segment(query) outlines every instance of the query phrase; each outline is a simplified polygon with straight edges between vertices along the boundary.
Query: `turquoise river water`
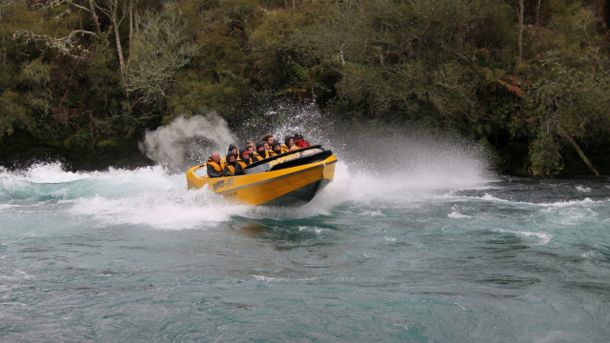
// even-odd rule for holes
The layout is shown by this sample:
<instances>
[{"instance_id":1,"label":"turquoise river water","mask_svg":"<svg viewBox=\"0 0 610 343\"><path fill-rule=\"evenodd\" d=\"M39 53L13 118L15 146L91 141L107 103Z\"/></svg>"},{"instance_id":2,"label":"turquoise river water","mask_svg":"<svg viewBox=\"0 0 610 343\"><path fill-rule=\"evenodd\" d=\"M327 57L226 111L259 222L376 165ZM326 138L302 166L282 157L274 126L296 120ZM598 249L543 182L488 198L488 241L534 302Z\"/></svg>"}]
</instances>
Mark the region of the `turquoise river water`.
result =
<instances>
[{"instance_id":1,"label":"turquoise river water","mask_svg":"<svg viewBox=\"0 0 610 343\"><path fill-rule=\"evenodd\" d=\"M248 342L609 342L610 338L610 179L540 181L502 177L462 169L374 175L352 171L344 163L338 164L337 179L308 206L300 208L253 208L227 203L204 190L187 192L183 174L171 173L161 167L82 173L64 172L60 164L40 164L18 172L0 171L0 342L159 342L163 341Z\"/></svg>"}]
</instances>

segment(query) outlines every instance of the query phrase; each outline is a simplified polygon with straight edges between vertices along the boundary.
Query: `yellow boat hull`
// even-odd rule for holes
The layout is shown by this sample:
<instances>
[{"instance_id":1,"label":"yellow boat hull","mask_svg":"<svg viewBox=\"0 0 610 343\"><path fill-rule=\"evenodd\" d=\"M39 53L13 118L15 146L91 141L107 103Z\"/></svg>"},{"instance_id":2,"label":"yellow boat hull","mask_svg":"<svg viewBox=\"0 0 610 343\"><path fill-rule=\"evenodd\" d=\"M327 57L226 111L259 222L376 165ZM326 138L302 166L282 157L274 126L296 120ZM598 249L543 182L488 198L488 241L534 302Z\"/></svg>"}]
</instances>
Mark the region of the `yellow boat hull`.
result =
<instances>
[{"instance_id":1,"label":"yellow boat hull","mask_svg":"<svg viewBox=\"0 0 610 343\"><path fill-rule=\"evenodd\" d=\"M189 189L198 189L206 186L215 193L237 202L250 205L272 205L277 206L300 205L309 201L334 178L336 157L332 154L324 160L283 169L237 176L212 178L207 177L207 168L206 164L193 167L187 170L186 176Z\"/></svg>"}]
</instances>

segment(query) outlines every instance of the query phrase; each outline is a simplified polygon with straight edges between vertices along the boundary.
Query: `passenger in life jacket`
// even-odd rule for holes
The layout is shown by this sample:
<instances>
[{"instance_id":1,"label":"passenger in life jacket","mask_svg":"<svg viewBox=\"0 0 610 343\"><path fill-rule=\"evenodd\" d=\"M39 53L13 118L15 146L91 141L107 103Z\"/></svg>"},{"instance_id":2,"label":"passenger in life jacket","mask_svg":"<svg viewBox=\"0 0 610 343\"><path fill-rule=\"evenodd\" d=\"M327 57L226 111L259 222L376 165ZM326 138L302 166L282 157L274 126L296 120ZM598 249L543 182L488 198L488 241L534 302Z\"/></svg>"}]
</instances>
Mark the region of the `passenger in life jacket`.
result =
<instances>
[{"instance_id":1,"label":"passenger in life jacket","mask_svg":"<svg viewBox=\"0 0 610 343\"><path fill-rule=\"evenodd\" d=\"M264 144L257 144L257 147L256 147L258 155L263 159L265 159L269 157L269 153Z\"/></svg>"},{"instance_id":2,"label":"passenger in life jacket","mask_svg":"<svg viewBox=\"0 0 610 343\"><path fill-rule=\"evenodd\" d=\"M290 136L287 136L285 139L285 143L281 145L282 153L299 149L299 148L295 143L294 137Z\"/></svg>"},{"instance_id":3,"label":"passenger in life jacket","mask_svg":"<svg viewBox=\"0 0 610 343\"><path fill-rule=\"evenodd\" d=\"M275 142L272 147L272 149L270 153L270 156L275 156L282 153L282 150L281 145L279 142Z\"/></svg>"},{"instance_id":4,"label":"passenger in life jacket","mask_svg":"<svg viewBox=\"0 0 610 343\"><path fill-rule=\"evenodd\" d=\"M225 164L221 161L219 152L214 152L206 162L207 166L207 173L210 178L220 177L225 176L223 171L225 167Z\"/></svg>"},{"instance_id":5,"label":"passenger in life jacket","mask_svg":"<svg viewBox=\"0 0 610 343\"><path fill-rule=\"evenodd\" d=\"M234 176L236 171L237 157L237 155L231 153L226 156L226 162L223 171L224 176Z\"/></svg>"},{"instance_id":6,"label":"passenger in life jacket","mask_svg":"<svg viewBox=\"0 0 610 343\"><path fill-rule=\"evenodd\" d=\"M310 143L306 140L303 137L300 133L296 133L294 137L296 146L300 148L310 147Z\"/></svg>"},{"instance_id":7,"label":"passenger in life jacket","mask_svg":"<svg viewBox=\"0 0 610 343\"><path fill-rule=\"evenodd\" d=\"M272 146L276 140L273 135L269 134L266 134L262 139L263 143L266 143L270 145L268 146Z\"/></svg>"},{"instance_id":8,"label":"passenger in life jacket","mask_svg":"<svg viewBox=\"0 0 610 343\"><path fill-rule=\"evenodd\" d=\"M237 161L237 163L235 169L235 175L244 175L245 173L245 168L250 164L252 164L252 160L250 158L250 151L247 149L243 150L242 149L241 158L241 159Z\"/></svg>"},{"instance_id":9,"label":"passenger in life jacket","mask_svg":"<svg viewBox=\"0 0 610 343\"><path fill-rule=\"evenodd\" d=\"M256 148L257 147L248 146L248 148L250 155L250 159L252 163L260 161L264 159L261 155L257 153Z\"/></svg>"},{"instance_id":10,"label":"passenger in life jacket","mask_svg":"<svg viewBox=\"0 0 610 343\"><path fill-rule=\"evenodd\" d=\"M272 156L272 144L266 143L268 142L263 142L263 145L265 149L266 153L266 157L263 155L265 158L268 158Z\"/></svg>"},{"instance_id":11,"label":"passenger in life jacket","mask_svg":"<svg viewBox=\"0 0 610 343\"><path fill-rule=\"evenodd\" d=\"M232 153L233 154L239 158L239 152L237 146L233 145L235 144L230 144L228 148L228 150L227 155Z\"/></svg>"}]
</instances>

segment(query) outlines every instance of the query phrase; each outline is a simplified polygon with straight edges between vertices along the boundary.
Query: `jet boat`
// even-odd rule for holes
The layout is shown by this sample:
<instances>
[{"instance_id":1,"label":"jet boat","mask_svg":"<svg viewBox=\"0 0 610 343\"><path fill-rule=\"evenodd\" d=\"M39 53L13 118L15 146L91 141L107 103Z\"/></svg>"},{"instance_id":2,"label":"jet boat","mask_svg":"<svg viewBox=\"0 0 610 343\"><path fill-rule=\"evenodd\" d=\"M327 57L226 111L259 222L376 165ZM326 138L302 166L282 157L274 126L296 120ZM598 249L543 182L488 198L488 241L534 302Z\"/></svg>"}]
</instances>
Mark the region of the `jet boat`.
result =
<instances>
[{"instance_id":1,"label":"jet boat","mask_svg":"<svg viewBox=\"0 0 610 343\"><path fill-rule=\"evenodd\" d=\"M304 204L313 199L315 195L333 180L337 158L330 150L326 150L318 145L277 155L250 165L245 168L245 175L211 178L207 174L207 164L202 164L189 168L186 173L188 189L198 189L206 186L215 193L240 203L252 205L291 206Z\"/></svg>"}]
</instances>

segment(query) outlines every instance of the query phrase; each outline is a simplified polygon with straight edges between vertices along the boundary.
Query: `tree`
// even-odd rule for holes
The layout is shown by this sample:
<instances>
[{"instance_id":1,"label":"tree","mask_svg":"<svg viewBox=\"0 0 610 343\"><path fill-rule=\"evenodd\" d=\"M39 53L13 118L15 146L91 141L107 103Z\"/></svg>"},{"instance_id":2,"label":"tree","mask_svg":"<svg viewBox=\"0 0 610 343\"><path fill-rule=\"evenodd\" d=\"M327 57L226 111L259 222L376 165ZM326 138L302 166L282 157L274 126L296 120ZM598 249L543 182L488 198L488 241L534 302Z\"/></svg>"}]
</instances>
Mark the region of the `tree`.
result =
<instances>
[{"instance_id":1,"label":"tree","mask_svg":"<svg viewBox=\"0 0 610 343\"><path fill-rule=\"evenodd\" d=\"M166 95L166 90L174 81L179 70L187 65L198 52L198 46L192 42L186 34L185 27L182 22L181 10L174 3L164 7L160 13L147 12L142 18L141 27L133 37L131 56L127 65L125 81L127 90L137 95L140 102L145 103L153 102Z\"/></svg>"}]
</instances>

